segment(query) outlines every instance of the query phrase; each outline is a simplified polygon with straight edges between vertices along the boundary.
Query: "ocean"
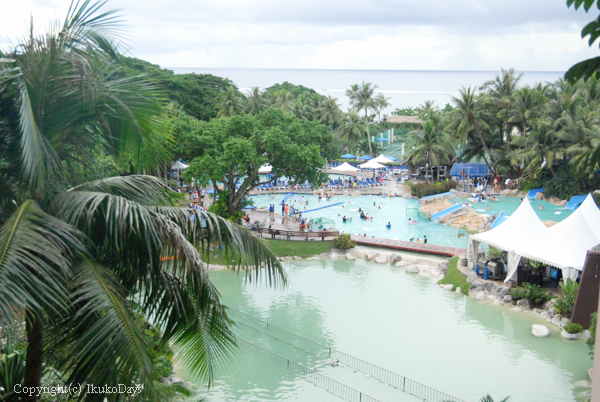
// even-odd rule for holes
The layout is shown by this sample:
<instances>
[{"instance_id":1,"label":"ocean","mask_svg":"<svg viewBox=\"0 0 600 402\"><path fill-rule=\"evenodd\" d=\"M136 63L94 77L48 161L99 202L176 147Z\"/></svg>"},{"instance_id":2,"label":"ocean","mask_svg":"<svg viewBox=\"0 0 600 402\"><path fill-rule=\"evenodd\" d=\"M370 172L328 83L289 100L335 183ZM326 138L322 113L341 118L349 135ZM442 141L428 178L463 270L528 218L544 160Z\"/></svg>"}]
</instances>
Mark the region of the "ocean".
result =
<instances>
[{"instance_id":1,"label":"ocean","mask_svg":"<svg viewBox=\"0 0 600 402\"><path fill-rule=\"evenodd\" d=\"M235 68L170 68L176 73L188 73L209 74L229 78L243 92L254 86L266 88L274 84L286 81L315 89L318 93L335 97L344 111L350 106L344 92L354 84L360 84L363 80L377 85L376 93L380 92L390 99L391 107L385 112L390 113L396 108L417 107L427 100L433 100L437 106L442 107L451 102L452 96L457 96L461 86L467 87L472 86L479 87L486 81L494 79L501 71L414 71L392 70L334 70L300 69L257 69ZM525 71L519 85L553 82L563 76L564 72L543 72Z\"/></svg>"}]
</instances>

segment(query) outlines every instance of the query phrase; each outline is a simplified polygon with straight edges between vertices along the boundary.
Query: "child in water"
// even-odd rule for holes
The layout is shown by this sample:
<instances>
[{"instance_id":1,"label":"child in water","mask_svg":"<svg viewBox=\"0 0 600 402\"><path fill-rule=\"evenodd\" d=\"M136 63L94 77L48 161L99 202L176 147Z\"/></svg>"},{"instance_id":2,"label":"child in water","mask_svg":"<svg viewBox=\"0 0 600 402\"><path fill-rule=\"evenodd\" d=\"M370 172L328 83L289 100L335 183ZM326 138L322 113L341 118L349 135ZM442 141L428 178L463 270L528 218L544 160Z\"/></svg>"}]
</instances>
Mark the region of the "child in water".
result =
<instances>
[{"instance_id":1,"label":"child in water","mask_svg":"<svg viewBox=\"0 0 600 402\"><path fill-rule=\"evenodd\" d=\"M388 230L391 229L391 224L389 221L387 225L386 226L386 227Z\"/></svg>"}]
</instances>

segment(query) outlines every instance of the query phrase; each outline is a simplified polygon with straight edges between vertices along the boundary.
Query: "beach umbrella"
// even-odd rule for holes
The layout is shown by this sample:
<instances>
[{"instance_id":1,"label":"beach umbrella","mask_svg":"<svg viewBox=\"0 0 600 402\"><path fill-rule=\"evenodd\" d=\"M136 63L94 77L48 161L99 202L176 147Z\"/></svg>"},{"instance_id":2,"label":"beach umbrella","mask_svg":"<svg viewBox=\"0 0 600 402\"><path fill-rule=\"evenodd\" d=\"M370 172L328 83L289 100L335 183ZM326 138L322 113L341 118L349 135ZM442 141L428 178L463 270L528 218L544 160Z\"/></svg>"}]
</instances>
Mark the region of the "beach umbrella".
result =
<instances>
[{"instance_id":1,"label":"beach umbrella","mask_svg":"<svg viewBox=\"0 0 600 402\"><path fill-rule=\"evenodd\" d=\"M259 169L258 173L261 174L267 174L271 172L272 170L272 166L268 164L263 164Z\"/></svg>"},{"instance_id":2,"label":"beach umbrella","mask_svg":"<svg viewBox=\"0 0 600 402\"><path fill-rule=\"evenodd\" d=\"M388 141L388 139L384 137L383 138L379 138L375 140L378 141L382 142L384 141Z\"/></svg>"},{"instance_id":3,"label":"beach umbrella","mask_svg":"<svg viewBox=\"0 0 600 402\"><path fill-rule=\"evenodd\" d=\"M351 154L345 154L341 156L341 158L346 159L356 159L356 156Z\"/></svg>"},{"instance_id":4,"label":"beach umbrella","mask_svg":"<svg viewBox=\"0 0 600 402\"><path fill-rule=\"evenodd\" d=\"M362 156L358 159L365 160L369 160L374 159L369 155L364 155Z\"/></svg>"},{"instance_id":5,"label":"beach umbrella","mask_svg":"<svg viewBox=\"0 0 600 402\"><path fill-rule=\"evenodd\" d=\"M393 162L392 160L386 157L382 154L376 158L371 161L374 161L380 163L386 163Z\"/></svg>"},{"instance_id":6,"label":"beach umbrella","mask_svg":"<svg viewBox=\"0 0 600 402\"><path fill-rule=\"evenodd\" d=\"M354 172L359 170L359 169L351 165L346 162L345 162L339 166L336 167L331 169L332 171L345 172L350 172L348 171Z\"/></svg>"},{"instance_id":7,"label":"beach umbrella","mask_svg":"<svg viewBox=\"0 0 600 402\"><path fill-rule=\"evenodd\" d=\"M371 160L358 166L359 168L366 169L376 169L385 168L387 167L373 160Z\"/></svg>"},{"instance_id":8,"label":"beach umbrella","mask_svg":"<svg viewBox=\"0 0 600 402\"><path fill-rule=\"evenodd\" d=\"M183 170L189 167L189 165L185 164L180 161L177 161L171 165L171 169L174 170Z\"/></svg>"}]
</instances>

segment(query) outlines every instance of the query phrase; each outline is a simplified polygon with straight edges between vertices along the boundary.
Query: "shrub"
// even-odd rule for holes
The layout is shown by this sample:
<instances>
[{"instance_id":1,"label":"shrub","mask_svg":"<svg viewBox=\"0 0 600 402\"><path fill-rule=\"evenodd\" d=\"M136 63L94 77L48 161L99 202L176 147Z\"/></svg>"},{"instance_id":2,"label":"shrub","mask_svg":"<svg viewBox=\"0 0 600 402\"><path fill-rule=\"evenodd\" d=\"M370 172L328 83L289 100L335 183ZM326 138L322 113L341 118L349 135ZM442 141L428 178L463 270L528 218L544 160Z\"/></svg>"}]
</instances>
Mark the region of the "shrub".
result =
<instances>
[{"instance_id":1,"label":"shrub","mask_svg":"<svg viewBox=\"0 0 600 402\"><path fill-rule=\"evenodd\" d=\"M590 336L591 337L586 340L586 343L591 350L590 354L593 358L595 344L595 340L597 324L598 312L591 314L591 321L590 319L591 324L589 328Z\"/></svg>"},{"instance_id":2,"label":"shrub","mask_svg":"<svg viewBox=\"0 0 600 402\"><path fill-rule=\"evenodd\" d=\"M430 184L426 183L418 183L406 182L411 188L411 193L418 198L422 198L428 196L446 192L456 187L456 182L452 180L448 181L444 181Z\"/></svg>"},{"instance_id":3,"label":"shrub","mask_svg":"<svg viewBox=\"0 0 600 402\"><path fill-rule=\"evenodd\" d=\"M570 316L572 312L574 305L578 289L578 283L573 281L569 278L567 281L567 285L561 282L560 285L563 293L556 301L555 305L556 311L564 316Z\"/></svg>"},{"instance_id":4,"label":"shrub","mask_svg":"<svg viewBox=\"0 0 600 402\"><path fill-rule=\"evenodd\" d=\"M583 325L571 322L565 326L565 331L570 334L574 334L579 333L583 331Z\"/></svg>"},{"instance_id":5,"label":"shrub","mask_svg":"<svg viewBox=\"0 0 600 402\"><path fill-rule=\"evenodd\" d=\"M333 240L333 246L336 248L344 250L349 249L355 247L356 243L356 242L351 239L351 235L347 233L344 233L339 236Z\"/></svg>"},{"instance_id":6,"label":"shrub","mask_svg":"<svg viewBox=\"0 0 600 402\"><path fill-rule=\"evenodd\" d=\"M487 255L488 255L487 258L491 260L494 260L502 258L504 252L494 247L490 246Z\"/></svg>"},{"instance_id":7,"label":"shrub","mask_svg":"<svg viewBox=\"0 0 600 402\"><path fill-rule=\"evenodd\" d=\"M513 301L517 301L526 298L530 299L535 305L541 305L548 301L552 299L552 295L545 292L547 291L543 289L538 285L533 285L529 283L524 283L522 287L517 287L509 291L509 293L513 299Z\"/></svg>"}]
</instances>

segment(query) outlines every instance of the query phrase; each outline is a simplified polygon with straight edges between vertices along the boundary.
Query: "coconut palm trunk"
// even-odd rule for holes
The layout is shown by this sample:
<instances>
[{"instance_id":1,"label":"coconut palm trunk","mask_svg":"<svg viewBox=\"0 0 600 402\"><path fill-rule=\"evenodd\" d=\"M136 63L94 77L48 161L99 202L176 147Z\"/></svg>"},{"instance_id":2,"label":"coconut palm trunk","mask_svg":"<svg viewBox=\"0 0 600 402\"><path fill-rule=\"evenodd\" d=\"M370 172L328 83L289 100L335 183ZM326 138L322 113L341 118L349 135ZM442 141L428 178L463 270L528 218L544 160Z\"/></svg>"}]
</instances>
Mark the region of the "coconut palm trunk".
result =
<instances>
[{"instance_id":1,"label":"coconut palm trunk","mask_svg":"<svg viewBox=\"0 0 600 402\"><path fill-rule=\"evenodd\" d=\"M365 107L365 123L367 131L367 136L369 147L369 151L370 155L373 155L373 152L372 147L370 134L368 120L368 109L369 108Z\"/></svg>"},{"instance_id":2,"label":"coconut palm trunk","mask_svg":"<svg viewBox=\"0 0 600 402\"><path fill-rule=\"evenodd\" d=\"M30 389L34 389L41 385L43 369L43 350L44 346L43 327L43 321L39 315L35 314L28 310L26 314L26 329L27 341L25 373L24 377L23 388ZM20 401L27 402L37 402L39 398L38 394L23 393Z\"/></svg>"}]
</instances>

